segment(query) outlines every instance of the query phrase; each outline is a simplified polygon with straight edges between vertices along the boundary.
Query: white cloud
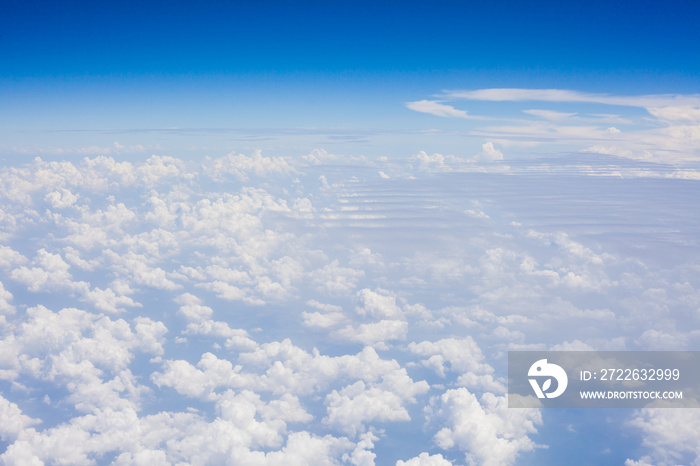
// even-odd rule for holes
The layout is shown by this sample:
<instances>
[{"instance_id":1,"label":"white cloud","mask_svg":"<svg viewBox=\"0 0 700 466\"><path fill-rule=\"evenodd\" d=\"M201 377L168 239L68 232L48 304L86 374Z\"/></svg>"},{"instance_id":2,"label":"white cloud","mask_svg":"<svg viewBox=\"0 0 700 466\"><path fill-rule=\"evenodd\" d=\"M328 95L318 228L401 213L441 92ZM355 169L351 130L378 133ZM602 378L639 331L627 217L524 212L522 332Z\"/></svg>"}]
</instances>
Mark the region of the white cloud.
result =
<instances>
[{"instance_id":1,"label":"white cloud","mask_svg":"<svg viewBox=\"0 0 700 466\"><path fill-rule=\"evenodd\" d=\"M149 260L144 255L131 252L123 255L118 254L110 250L106 250L103 254L106 259L110 261L115 270L119 271L122 276L128 276L132 279L134 283L158 289L173 291L180 289L182 287L168 278L166 271L161 268L149 266Z\"/></svg>"},{"instance_id":2,"label":"white cloud","mask_svg":"<svg viewBox=\"0 0 700 466\"><path fill-rule=\"evenodd\" d=\"M302 317L304 320L303 325L308 327L329 328L338 325L347 320L346 316L340 312L331 312L327 313L313 312L303 312Z\"/></svg>"},{"instance_id":3,"label":"white cloud","mask_svg":"<svg viewBox=\"0 0 700 466\"><path fill-rule=\"evenodd\" d=\"M688 336L675 332L673 334L664 332L656 329L649 329L644 332L636 339L636 343L642 348L649 351L676 350L684 350L687 346L688 340Z\"/></svg>"},{"instance_id":4,"label":"white cloud","mask_svg":"<svg viewBox=\"0 0 700 466\"><path fill-rule=\"evenodd\" d=\"M630 465L652 464L662 466L669 466L678 464L689 454L693 465L700 461L700 447L696 441L695 433L700 427L700 415L697 408L679 409L672 409L655 408L638 410L632 418L626 424L643 434L643 446L651 451L637 462L631 459L627 460Z\"/></svg>"},{"instance_id":5,"label":"white cloud","mask_svg":"<svg viewBox=\"0 0 700 466\"><path fill-rule=\"evenodd\" d=\"M465 452L465 459L468 464L493 465L502 465L513 464L520 453L533 450L535 445L527 435L536 433L536 426L542 422L539 410L533 409L508 409L506 397L498 397L486 392L479 400L465 388L447 391L440 397L432 401L433 410L430 415L445 420L447 426L440 429L434 438L438 446L445 449L456 447Z\"/></svg>"},{"instance_id":6,"label":"white cloud","mask_svg":"<svg viewBox=\"0 0 700 466\"><path fill-rule=\"evenodd\" d=\"M451 462L446 459L440 454L430 455L426 452L422 452L421 454L416 457L410 459L405 461L401 460L397 460L396 466L452 466L452 462Z\"/></svg>"},{"instance_id":7,"label":"white cloud","mask_svg":"<svg viewBox=\"0 0 700 466\"><path fill-rule=\"evenodd\" d=\"M503 153L495 149L492 142L487 142L482 145L482 151L477 157L478 160L492 161L496 161L503 160Z\"/></svg>"},{"instance_id":8,"label":"white cloud","mask_svg":"<svg viewBox=\"0 0 700 466\"><path fill-rule=\"evenodd\" d=\"M320 291L332 296L340 296L348 294L355 289L360 278L364 275L364 271L340 266L337 259L325 266L310 273L309 276L311 283Z\"/></svg>"},{"instance_id":9,"label":"white cloud","mask_svg":"<svg viewBox=\"0 0 700 466\"><path fill-rule=\"evenodd\" d=\"M550 110L536 109L532 109L530 110L524 110L523 112L528 114L542 118L548 120L558 121L562 120L566 120L576 116L578 113L571 113L559 112Z\"/></svg>"},{"instance_id":10,"label":"white cloud","mask_svg":"<svg viewBox=\"0 0 700 466\"><path fill-rule=\"evenodd\" d=\"M257 344L249 338L248 332L242 329L233 329L227 324L229 323L210 320L205 320L195 323L189 323L183 333L188 334L201 335L205 335L222 338L226 338L225 347L243 350L252 350L256 348Z\"/></svg>"},{"instance_id":11,"label":"white cloud","mask_svg":"<svg viewBox=\"0 0 700 466\"><path fill-rule=\"evenodd\" d=\"M83 298L80 300L92 304L97 310L113 313L123 312L125 307L142 307L142 304L135 302L131 297L116 294L111 288L101 289L96 287L91 290L85 289Z\"/></svg>"},{"instance_id":12,"label":"white cloud","mask_svg":"<svg viewBox=\"0 0 700 466\"><path fill-rule=\"evenodd\" d=\"M310 300L306 301L307 305L326 312L340 312L344 309L340 306L326 303L321 303L315 300Z\"/></svg>"},{"instance_id":13,"label":"white cloud","mask_svg":"<svg viewBox=\"0 0 700 466\"><path fill-rule=\"evenodd\" d=\"M160 157L129 163L102 156L73 163L36 161L16 169L3 168L0 186L0 266L6 274L0 285L0 378L10 387L4 407L9 445L0 462L90 463L115 458L115 464L369 464L386 462L384 438L396 431L386 425L396 421L417 432L424 422L415 415L432 395L425 435L416 439L413 454L438 448L463 450L466 461L507 465L534 446L529 438L540 421L538 412L510 413L504 406L504 374L497 362L507 348L624 349L631 344L662 349L696 344L699 335L682 325L700 306L694 251L692 186L674 180L698 175L692 170L654 170L629 160L605 174L665 177L646 185L610 177L592 182L573 173L593 173L600 167L587 160L610 159L577 153L589 167L520 159L510 171L519 177L480 176L476 161L474 147L465 147L463 156L420 153L399 161L354 159L316 151L300 162L255 154L199 163ZM625 125L616 133L605 126L631 123L610 117L563 129L562 120L536 121L514 133L523 138L553 135L551 141L586 141L639 155L642 144L692 155L698 132L682 112L667 111L666 126L640 133ZM652 432L654 420L643 414L637 428L650 438L648 463L671 462L675 441ZM442 455L424 453L414 458L390 451L403 465L449 464ZM479 135L483 159L500 159L502 139ZM431 386L417 377L427 368L441 378ZM656 186L665 196L648 198L647 186ZM377 178L378 169L391 175L391 184ZM41 416L46 429L26 415ZM635 244L623 241L633 231ZM625 207L610 212L610 203Z\"/></svg>"},{"instance_id":14,"label":"white cloud","mask_svg":"<svg viewBox=\"0 0 700 466\"><path fill-rule=\"evenodd\" d=\"M46 195L45 200L55 208L64 208L69 207L75 204L79 197L75 195L70 191L62 187L61 189L50 193Z\"/></svg>"},{"instance_id":15,"label":"white cloud","mask_svg":"<svg viewBox=\"0 0 700 466\"><path fill-rule=\"evenodd\" d=\"M194 322L200 322L210 318L213 314L213 310L210 307L202 305L202 301L197 297L189 293L183 293L174 300L178 304L180 304L179 312L187 319Z\"/></svg>"},{"instance_id":16,"label":"white cloud","mask_svg":"<svg viewBox=\"0 0 700 466\"><path fill-rule=\"evenodd\" d=\"M441 103L438 101L420 100L422 101L410 102L406 103L406 107L410 109L418 112L431 114L436 116L452 118L469 118L469 117L466 111L456 109L452 106Z\"/></svg>"},{"instance_id":17,"label":"white cloud","mask_svg":"<svg viewBox=\"0 0 700 466\"><path fill-rule=\"evenodd\" d=\"M445 93L445 98L456 99L493 101L529 101L597 103L609 105L641 107L671 107L684 104L700 106L700 95L652 95L630 96L618 96L603 94L595 94L576 91L556 89L530 89L502 88L500 89L485 89L470 91L449 91Z\"/></svg>"},{"instance_id":18,"label":"white cloud","mask_svg":"<svg viewBox=\"0 0 700 466\"><path fill-rule=\"evenodd\" d=\"M360 306L356 307L356 312L362 316L371 316L380 319L384 318L389 319L403 319L403 312L396 304L396 296L389 291L378 288L374 291L364 289L358 292L357 295Z\"/></svg>"},{"instance_id":19,"label":"white cloud","mask_svg":"<svg viewBox=\"0 0 700 466\"><path fill-rule=\"evenodd\" d=\"M23 414L17 405L0 396L0 439L6 442L14 440L21 432L30 427L41 423L40 419L35 419Z\"/></svg>"},{"instance_id":20,"label":"white cloud","mask_svg":"<svg viewBox=\"0 0 700 466\"><path fill-rule=\"evenodd\" d=\"M493 374L493 368L484 362L484 356L476 342L470 336L462 339L448 338L436 341L423 341L419 343L410 343L407 348L413 353L427 358L420 361L424 366L434 370L440 376L444 378L448 370L460 374L473 373L481 375ZM502 385L498 392L504 392Z\"/></svg>"},{"instance_id":21,"label":"white cloud","mask_svg":"<svg viewBox=\"0 0 700 466\"><path fill-rule=\"evenodd\" d=\"M282 157L266 157L262 156L262 152L258 150L250 156L232 153L224 157L211 160L206 160L204 164L204 172L217 181L223 180L227 174L231 174L243 181L248 181L251 174L260 177L272 175L292 175L295 171L292 161Z\"/></svg>"},{"instance_id":22,"label":"white cloud","mask_svg":"<svg viewBox=\"0 0 700 466\"><path fill-rule=\"evenodd\" d=\"M11 303L13 296L10 292L6 290L2 282L0 282L0 317L4 314L8 315L10 314L14 314L16 310L14 306Z\"/></svg>"},{"instance_id":23,"label":"white cloud","mask_svg":"<svg viewBox=\"0 0 700 466\"><path fill-rule=\"evenodd\" d=\"M352 341L384 349L388 348L387 342L398 340L405 340L408 329L408 323L403 321L393 320L379 320L381 321L366 324L362 324L357 327L348 326L333 333L333 335L348 341Z\"/></svg>"},{"instance_id":24,"label":"white cloud","mask_svg":"<svg viewBox=\"0 0 700 466\"><path fill-rule=\"evenodd\" d=\"M333 390L326 398L328 416L323 421L332 426L336 426L352 437L364 430L364 422L384 422L409 421L410 417L403 405L403 401L398 394L374 387L368 388L363 381L359 381L354 384L346 387L339 391Z\"/></svg>"}]
</instances>

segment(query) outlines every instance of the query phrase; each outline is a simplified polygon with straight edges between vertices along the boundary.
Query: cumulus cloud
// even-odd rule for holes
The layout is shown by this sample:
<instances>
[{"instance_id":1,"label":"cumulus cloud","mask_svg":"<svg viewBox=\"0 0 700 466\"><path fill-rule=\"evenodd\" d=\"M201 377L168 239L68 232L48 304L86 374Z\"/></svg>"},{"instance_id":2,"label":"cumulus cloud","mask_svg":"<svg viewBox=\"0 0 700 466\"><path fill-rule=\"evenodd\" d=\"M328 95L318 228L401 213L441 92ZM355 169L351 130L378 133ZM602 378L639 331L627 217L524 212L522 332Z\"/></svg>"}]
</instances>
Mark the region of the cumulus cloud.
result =
<instances>
[{"instance_id":1,"label":"cumulus cloud","mask_svg":"<svg viewBox=\"0 0 700 466\"><path fill-rule=\"evenodd\" d=\"M430 455L426 452L424 452L419 455L406 461L400 460L397 461L396 466L451 466L453 462L451 462L446 459L440 454Z\"/></svg>"},{"instance_id":2,"label":"cumulus cloud","mask_svg":"<svg viewBox=\"0 0 700 466\"><path fill-rule=\"evenodd\" d=\"M433 410L432 415L445 419L448 426L441 429L435 436L435 442L442 448L458 448L465 452L465 459L468 464L497 465L513 464L521 452L531 451L536 445L527 435L536 433L536 426L542 423L541 415L537 409L507 409L507 399L486 393L479 399L465 388L447 391L439 398L432 401Z\"/></svg>"},{"instance_id":3,"label":"cumulus cloud","mask_svg":"<svg viewBox=\"0 0 700 466\"><path fill-rule=\"evenodd\" d=\"M643 444L651 453L636 460L630 459L624 464L635 465L653 464L660 465L674 465L684 461L684 458L689 458L693 463L697 463L700 458L700 449L694 439L693 432L700 427L700 417L695 409L673 409L653 408L640 410L628 421L627 425L642 433L644 439Z\"/></svg>"},{"instance_id":4,"label":"cumulus cloud","mask_svg":"<svg viewBox=\"0 0 700 466\"><path fill-rule=\"evenodd\" d=\"M344 295L348 294L355 289L360 278L364 275L364 271L340 266L339 260L335 260L330 263L310 273L309 276L312 284L320 291L333 295Z\"/></svg>"},{"instance_id":5,"label":"cumulus cloud","mask_svg":"<svg viewBox=\"0 0 700 466\"><path fill-rule=\"evenodd\" d=\"M103 156L53 163L37 159L0 172L0 270L0 377L8 387L0 399L0 435L7 446L0 462L88 464L113 459L115 464L383 464L388 450L399 465L447 465L449 458L476 464L510 464L529 453L537 461L533 436L541 422L539 411L506 410L503 356L508 349L604 349L693 347L700 335L685 326L700 306L697 282L693 192L693 170L648 173L648 167L631 161L618 172L586 168L520 161L512 167L486 162L502 160L503 139L479 134L481 148L468 148L459 156L422 152L398 161L346 157L319 150L295 159L255 153L194 162L160 155L126 162ZM623 428L648 439L632 462L668 463L697 456L687 435L673 438L659 434L665 424L692 422L640 411ZM530 112L535 136L555 134L638 153L628 142L629 123L612 117L559 131L564 115ZM690 113L668 110L649 145L662 138L674 139L678 151L697 142ZM411 455L396 450L392 424L415 435Z\"/></svg>"},{"instance_id":6,"label":"cumulus cloud","mask_svg":"<svg viewBox=\"0 0 700 466\"><path fill-rule=\"evenodd\" d=\"M377 347L383 349L388 349L388 342L405 339L408 330L408 326L407 322L392 320L379 320L381 321L358 325L357 327L348 326L333 333L334 335L342 339L356 342Z\"/></svg>"},{"instance_id":7,"label":"cumulus cloud","mask_svg":"<svg viewBox=\"0 0 700 466\"><path fill-rule=\"evenodd\" d=\"M35 419L23 414L17 405L0 396L0 439L6 442L15 440L18 435L27 428L41 423L40 419Z\"/></svg>"},{"instance_id":8,"label":"cumulus cloud","mask_svg":"<svg viewBox=\"0 0 700 466\"><path fill-rule=\"evenodd\" d=\"M476 157L480 160L493 161L503 160L503 153L495 149L492 142L487 142L482 145L482 152Z\"/></svg>"},{"instance_id":9,"label":"cumulus cloud","mask_svg":"<svg viewBox=\"0 0 700 466\"><path fill-rule=\"evenodd\" d=\"M241 181L248 181L250 174L260 177L275 175L290 175L294 173L295 169L292 161L282 157L264 157L259 149L250 156L232 153L224 157L213 159L206 159L204 166L204 172L216 180L220 181L224 180L227 174L233 175Z\"/></svg>"}]
</instances>

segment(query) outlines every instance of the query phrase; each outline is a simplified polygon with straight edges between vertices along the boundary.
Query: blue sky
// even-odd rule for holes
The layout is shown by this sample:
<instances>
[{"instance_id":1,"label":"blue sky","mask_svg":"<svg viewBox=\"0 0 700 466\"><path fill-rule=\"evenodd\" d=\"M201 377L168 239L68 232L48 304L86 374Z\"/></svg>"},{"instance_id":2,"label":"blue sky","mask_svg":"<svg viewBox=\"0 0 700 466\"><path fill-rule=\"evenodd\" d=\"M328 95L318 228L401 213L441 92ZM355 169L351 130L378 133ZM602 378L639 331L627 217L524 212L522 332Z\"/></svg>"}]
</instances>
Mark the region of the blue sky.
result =
<instances>
[{"instance_id":1,"label":"blue sky","mask_svg":"<svg viewBox=\"0 0 700 466\"><path fill-rule=\"evenodd\" d=\"M56 130L139 130L172 128L270 130L320 128L327 131L350 129L361 132L456 127L449 122L427 120L405 110L405 102L421 100L446 89L521 88L567 89L618 94L696 93L698 65L688 54L700 45L696 24L700 9L692 2L618 2L611 6L608 2L408 2L398 6L392 2L130 2L104 4L89 2L11 2L4 4L0 38L4 147L33 147L31 141L46 137L25 131ZM156 145L163 135L141 134L139 143ZM233 150L254 148L223 140L218 147ZM368 152L367 148L345 145L345 152ZM77 144L76 138L63 134L68 143Z\"/></svg>"},{"instance_id":2,"label":"blue sky","mask_svg":"<svg viewBox=\"0 0 700 466\"><path fill-rule=\"evenodd\" d=\"M624 464L628 466L690 464L700 461L696 409L583 410L508 409L505 395L507 350L697 350L700 346L700 225L696 211L700 179L700 70L700 5L693 2L190 2L39 2L10 0L0 6L0 421L0 461L9 464L318 464L422 466L536 464Z\"/></svg>"}]
</instances>

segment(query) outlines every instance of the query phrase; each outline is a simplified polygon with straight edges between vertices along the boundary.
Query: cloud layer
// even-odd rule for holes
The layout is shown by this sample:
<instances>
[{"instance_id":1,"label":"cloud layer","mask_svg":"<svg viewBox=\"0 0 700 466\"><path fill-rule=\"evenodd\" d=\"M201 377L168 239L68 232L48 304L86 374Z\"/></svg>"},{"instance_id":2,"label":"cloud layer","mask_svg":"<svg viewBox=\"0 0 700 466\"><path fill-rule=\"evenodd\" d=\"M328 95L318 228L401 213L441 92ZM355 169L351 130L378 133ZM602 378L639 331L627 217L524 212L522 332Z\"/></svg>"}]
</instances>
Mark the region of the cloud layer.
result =
<instances>
[{"instance_id":1,"label":"cloud layer","mask_svg":"<svg viewBox=\"0 0 700 466\"><path fill-rule=\"evenodd\" d=\"M698 320L697 240L700 226L693 215L698 183L628 165L628 178L610 177L610 168L511 164L507 148L487 139L480 152L463 156L419 153L401 160L368 160L338 156L320 150L300 158L237 154L195 162L162 155L131 163L104 156L74 161L35 161L2 168L0 278L0 421L4 463L137 464L399 464L404 465L513 464L523 455L539 455L534 437L548 419L539 410L507 410L504 352L510 349L582 348L609 349L692 349L700 338L688 323ZM648 461L671 461L675 440L662 437L663 415L643 412L625 421L627 432L648 438L643 447Z\"/></svg>"}]
</instances>

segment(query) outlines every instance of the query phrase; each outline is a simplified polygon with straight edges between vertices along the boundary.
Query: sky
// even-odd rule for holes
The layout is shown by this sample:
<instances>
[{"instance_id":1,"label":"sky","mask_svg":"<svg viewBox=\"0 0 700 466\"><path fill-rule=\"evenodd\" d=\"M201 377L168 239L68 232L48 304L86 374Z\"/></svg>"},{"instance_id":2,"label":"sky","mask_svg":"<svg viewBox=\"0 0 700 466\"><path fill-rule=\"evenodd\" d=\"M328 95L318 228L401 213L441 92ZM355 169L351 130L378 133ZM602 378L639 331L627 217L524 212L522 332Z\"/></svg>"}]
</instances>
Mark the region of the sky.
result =
<instances>
[{"instance_id":1,"label":"sky","mask_svg":"<svg viewBox=\"0 0 700 466\"><path fill-rule=\"evenodd\" d=\"M586 464L662 465L700 464L700 415L696 409L508 409L506 353L513 350L700 350L700 87L700 5L693 2L219 2L49 2L8 0L0 6L0 458L4 464L323 464L404 466Z\"/></svg>"}]
</instances>

